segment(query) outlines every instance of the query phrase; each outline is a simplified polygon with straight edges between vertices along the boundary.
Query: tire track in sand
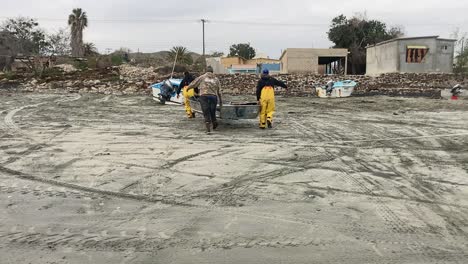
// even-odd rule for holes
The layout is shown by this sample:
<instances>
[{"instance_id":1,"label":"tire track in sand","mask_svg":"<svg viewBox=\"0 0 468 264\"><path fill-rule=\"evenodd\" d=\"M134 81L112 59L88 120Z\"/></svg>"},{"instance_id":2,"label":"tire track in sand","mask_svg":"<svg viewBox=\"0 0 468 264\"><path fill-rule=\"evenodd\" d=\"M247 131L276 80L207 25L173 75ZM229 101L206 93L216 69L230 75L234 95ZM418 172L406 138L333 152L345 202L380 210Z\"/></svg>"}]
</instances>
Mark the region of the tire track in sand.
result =
<instances>
[{"instance_id":1,"label":"tire track in sand","mask_svg":"<svg viewBox=\"0 0 468 264\"><path fill-rule=\"evenodd\" d=\"M24 135L26 135L24 133L19 126L17 126L13 120L14 116L19 112L27 108L31 108L40 106L48 103L49 102L45 102L41 103L28 105L13 109L13 110L9 111L7 115L5 116L4 121L5 124L7 129L12 130L10 131L20 133ZM81 95L80 94L76 94L75 96L63 98L63 99L56 100L55 103L62 103L75 101L80 99Z\"/></svg>"}]
</instances>

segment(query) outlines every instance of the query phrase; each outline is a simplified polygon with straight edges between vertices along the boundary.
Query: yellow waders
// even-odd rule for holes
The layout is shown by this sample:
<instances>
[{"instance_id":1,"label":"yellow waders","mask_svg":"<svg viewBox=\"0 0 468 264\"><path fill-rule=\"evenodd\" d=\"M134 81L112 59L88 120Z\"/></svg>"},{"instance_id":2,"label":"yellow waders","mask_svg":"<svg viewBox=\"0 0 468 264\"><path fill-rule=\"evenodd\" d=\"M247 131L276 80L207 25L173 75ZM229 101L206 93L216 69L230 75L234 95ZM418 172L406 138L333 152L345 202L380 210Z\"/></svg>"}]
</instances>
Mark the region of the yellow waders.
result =
<instances>
[{"instance_id":1,"label":"yellow waders","mask_svg":"<svg viewBox=\"0 0 468 264\"><path fill-rule=\"evenodd\" d=\"M267 86L262 89L260 99L261 112L260 113L260 122L259 127L261 128L265 128L266 126L266 122L268 121L272 123L273 118L273 114L275 110L275 100L274 91L273 87L269 86Z\"/></svg>"},{"instance_id":2,"label":"yellow waders","mask_svg":"<svg viewBox=\"0 0 468 264\"><path fill-rule=\"evenodd\" d=\"M191 118L193 117L193 113L190 104L190 98L194 96L195 94L194 89L187 91L188 86L185 86L183 89L184 103L186 112L189 118Z\"/></svg>"}]
</instances>

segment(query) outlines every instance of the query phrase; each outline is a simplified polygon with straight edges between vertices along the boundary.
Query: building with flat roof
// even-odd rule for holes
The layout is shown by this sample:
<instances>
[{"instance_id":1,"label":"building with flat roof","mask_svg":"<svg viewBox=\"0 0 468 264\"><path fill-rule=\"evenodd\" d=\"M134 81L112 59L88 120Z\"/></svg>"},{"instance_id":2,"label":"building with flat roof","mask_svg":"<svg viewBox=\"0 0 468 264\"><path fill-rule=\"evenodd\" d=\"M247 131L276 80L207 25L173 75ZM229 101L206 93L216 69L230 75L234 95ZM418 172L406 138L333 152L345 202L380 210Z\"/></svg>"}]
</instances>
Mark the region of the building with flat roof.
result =
<instances>
[{"instance_id":1,"label":"building with flat roof","mask_svg":"<svg viewBox=\"0 0 468 264\"><path fill-rule=\"evenodd\" d=\"M443 39L438 36L423 36L421 37L413 37L397 38L366 47L367 51L366 62L366 74L373 76L385 73L453 73L454 52L456 40L450 39Z\"/></svg>"},{"instance_id":2,"label":"building with flat roof","mask_svg":"<svg viewBox=\"0 0 468 264\"><path fill-rule=\"evenodd\" d=\"M280 58L281 64L281 73L287 74L294 73L304 73L327 74L346 74L347 70L347 65L348 49L326 49L304 48L289 48L284 50Z\"/></svg>"}]
</instances>

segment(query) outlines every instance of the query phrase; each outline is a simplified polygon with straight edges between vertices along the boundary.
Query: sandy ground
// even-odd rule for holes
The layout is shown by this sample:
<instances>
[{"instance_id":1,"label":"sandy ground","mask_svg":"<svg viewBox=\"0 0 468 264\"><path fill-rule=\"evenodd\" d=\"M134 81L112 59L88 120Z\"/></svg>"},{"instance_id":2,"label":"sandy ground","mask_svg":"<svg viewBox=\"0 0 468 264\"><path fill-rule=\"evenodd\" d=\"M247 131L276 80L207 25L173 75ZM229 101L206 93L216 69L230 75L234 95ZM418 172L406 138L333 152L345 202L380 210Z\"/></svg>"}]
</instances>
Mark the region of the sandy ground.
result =
<instances>
[{"instance_id":1,"label":"sandy ground","mask_svg":"<svg viewBox=\"0 0 468 264\"><path fill-rule=\"evenodd\" d=\"M468 263L468 101L374 97L329 100L313 98L279 98L274 130L258 130L256 120L222 122L218 132L205 136L201 118L186 120L182 107L156 105L150 98L86 95L2 94L0 102L0 263L350 263Z\"/></svg>"}]
</instances>

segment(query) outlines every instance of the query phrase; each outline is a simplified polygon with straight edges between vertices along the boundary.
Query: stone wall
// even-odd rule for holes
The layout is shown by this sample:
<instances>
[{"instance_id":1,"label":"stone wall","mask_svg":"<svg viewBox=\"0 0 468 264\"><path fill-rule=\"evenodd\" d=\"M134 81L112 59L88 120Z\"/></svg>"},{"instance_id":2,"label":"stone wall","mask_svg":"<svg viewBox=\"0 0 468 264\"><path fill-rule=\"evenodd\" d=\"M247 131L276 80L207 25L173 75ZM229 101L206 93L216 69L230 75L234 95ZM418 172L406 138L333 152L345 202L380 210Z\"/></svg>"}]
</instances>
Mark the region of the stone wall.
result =
<instances>
[{"instance_id":1,"label":"stone wall","mask_svg":"<svg viewBox=\"0 0 468 264\"><path fill-rule=\"evenodd\" d=\"M13 80L8 79L0 74L0 89L15 87L14 91L37 92L78 92L122 95L123 94L151 94L150 84L158 82L168 78L170 76L158 74L154 68L143 68L124 65L125 66L96 70L64 72L60 75L41 79L25 77ZM441 89L450 88L458 82L468 88L468 76L448 74L385 74L378 77L360 76L326 76L310 74L285 74L274 77L286 82L289 88L289 94L293 96L310 96L314 94L314 88L325 84L329 79L338 80L350 79L359 83L353 95L378 95L411 96L424 96L439 97ZM259 76L252 74L248 75L244 74L220 74L218 76L222 85L223 94L240 95L254 95ZM181 73L174 74L174 78L182 78ZM280 88L278 94L285 93Z\"/></svg>"},{"instance_id":2,"label":"stone wall","mask_svg":"<svg viewBox=\"0 0 468 264\"><path fill-rule=\"evenodd\" d=\"M355 91L355 95L373 95L377 94L396 95L415 95L432 96L434 93L438 95L440 90L451 87L457 83L462 83L466 87L468 84L468 76L455 75L451 74L384 74L378 77L360 76L328 76L308 74L302 74L280 75L275 77L285 82L288 86L291 93L298 96L307 95L313 93L315 87L323 85L329 80L341 80L350 79L359 83ZM254 75L219 75L222 85L224 93L233 94L254 94L258 76Z\"/></svg>"}]
</instances>

